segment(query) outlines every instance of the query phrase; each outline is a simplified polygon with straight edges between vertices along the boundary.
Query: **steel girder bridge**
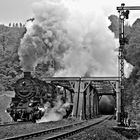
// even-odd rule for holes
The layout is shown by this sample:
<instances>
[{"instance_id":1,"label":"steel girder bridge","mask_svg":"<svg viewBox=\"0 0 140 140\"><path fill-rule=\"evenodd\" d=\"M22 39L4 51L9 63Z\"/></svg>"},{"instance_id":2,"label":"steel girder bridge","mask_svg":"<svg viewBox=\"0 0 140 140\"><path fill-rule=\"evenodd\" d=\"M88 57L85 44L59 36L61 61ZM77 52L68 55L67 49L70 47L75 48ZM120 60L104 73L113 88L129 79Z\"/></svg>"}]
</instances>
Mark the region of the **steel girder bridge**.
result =
<instances>
[{"instance_id":1,"label":"steel girder bridge","mask_svg":"<svg viewBox=\"0 0 140 140\"><path fill-rule=\"evenodd\" d=\"M120 95L119 85L120 79L121 78L115 77L51 77L43 80L54 83L60 86L63 86L72 90L73 90L73 97L72 95L73 101L73 107L72 116L83 119L89 119L94 117L98 115L99 113L99 102L102 96L105 95L111 95L115 97ZM117 108L119 109L120 104L119 103L121 102L117 102L116 106L118 106ZM117 112L119 111L118 109Z\"/></svg>"}]
</instances>

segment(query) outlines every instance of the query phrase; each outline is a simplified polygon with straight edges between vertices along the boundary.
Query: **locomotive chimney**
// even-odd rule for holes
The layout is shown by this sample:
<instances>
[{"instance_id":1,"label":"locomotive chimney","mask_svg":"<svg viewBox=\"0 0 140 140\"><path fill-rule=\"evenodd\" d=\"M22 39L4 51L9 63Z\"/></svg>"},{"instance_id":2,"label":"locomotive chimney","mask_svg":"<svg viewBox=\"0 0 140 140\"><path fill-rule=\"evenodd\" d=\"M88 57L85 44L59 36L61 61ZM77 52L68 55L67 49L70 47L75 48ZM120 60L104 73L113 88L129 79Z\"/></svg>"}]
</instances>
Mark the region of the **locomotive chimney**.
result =
<instances>
[{"instance_id":1,"label":"locomotive chimney","mask_svg":"<svg viewBox=\"0 0 140 140\"><path fill-rule=\"evenodd\" d=\"M26 78L31 77L31 72L24 72L24 77Z\"/></svg>"}]
</instances>

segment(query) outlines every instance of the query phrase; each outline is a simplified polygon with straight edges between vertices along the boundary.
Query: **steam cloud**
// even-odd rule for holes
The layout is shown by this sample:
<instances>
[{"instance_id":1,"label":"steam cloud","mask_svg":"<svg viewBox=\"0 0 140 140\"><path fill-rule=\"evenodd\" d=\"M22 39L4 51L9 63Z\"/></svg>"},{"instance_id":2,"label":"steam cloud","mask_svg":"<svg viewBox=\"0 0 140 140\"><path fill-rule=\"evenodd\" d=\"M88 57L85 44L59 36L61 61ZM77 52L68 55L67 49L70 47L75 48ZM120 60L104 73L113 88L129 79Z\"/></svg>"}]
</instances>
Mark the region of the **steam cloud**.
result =
<instances>
[{"instance_id":1,"label":"steam cloud","mask_svg":"<svg viewBox=\"0 0 140 140\"><path fill-rule=\"evenodd\" d=\"M44 110L45 114L44 115L41 119L37 121L37 123L46 122L53 121L57 121L63 119L63 118L66 114L67 113L66 110L69 109L71 104L69 102L63 103L62 99L61 101L61 96L59 96L58 95L57 100L54 107L52 108L49 102L47 102L44 106Z\"/></svg>"},{"instance_id":2,"label":"steam cloud","mask_svg":"<svg viewBox=\"0 0 140 140\"><path fill-rule=\"evenodd\" d=\"M33 10L35 19L32 26L28 30L21 42L18 54L19 54L23 70L28 71L34 71L34 70L38 63L55 62L52 68L54 72L54 76L117 76L117 58L114 50L116 46L113 33L108 29L108 18L105 14L106 11L100 8L100 6L96 5L97 8L91 7L89 3L81 0L75 1L72 0L68 1L58 0L60 1L52 0L47 0L33 4ZM55 65L59 65L59 69L55 70ZM98 11L96 10L98 7Z\"/></svg>"}]
</instances>

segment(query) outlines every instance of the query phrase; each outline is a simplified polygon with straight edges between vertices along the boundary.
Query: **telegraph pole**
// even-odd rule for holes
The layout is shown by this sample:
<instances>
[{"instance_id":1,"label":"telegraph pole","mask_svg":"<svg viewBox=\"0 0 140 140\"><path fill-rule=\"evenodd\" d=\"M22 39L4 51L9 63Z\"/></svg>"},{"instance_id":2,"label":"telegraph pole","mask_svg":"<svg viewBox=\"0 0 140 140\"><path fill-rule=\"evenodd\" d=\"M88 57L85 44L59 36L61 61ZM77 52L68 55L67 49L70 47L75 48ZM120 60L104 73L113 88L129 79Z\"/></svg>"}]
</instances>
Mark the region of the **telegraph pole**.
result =
<instances>
[{"instance_id":1,"label":"telegraph pole","mask_svg":"<svg viewBox=\"0 0 140 140\"><path fill-rule=\"evenodd\" d=\"M125 116L123 99L124 95L124 49L126 42L125 32L124 25L125 19L128 19L129 17L129 10L140 10L140 6L128 6L127 8L123 2L120 7L117 7L117 9L119 13L119 45L120 43L119 50L119 57L118 55L119 61L119 69L120 85L120 95L121 93L120 100L121 100L120 111L118 115L118 121L121 126L124 126L124 118Z\"/></svg>"}]
</instances>

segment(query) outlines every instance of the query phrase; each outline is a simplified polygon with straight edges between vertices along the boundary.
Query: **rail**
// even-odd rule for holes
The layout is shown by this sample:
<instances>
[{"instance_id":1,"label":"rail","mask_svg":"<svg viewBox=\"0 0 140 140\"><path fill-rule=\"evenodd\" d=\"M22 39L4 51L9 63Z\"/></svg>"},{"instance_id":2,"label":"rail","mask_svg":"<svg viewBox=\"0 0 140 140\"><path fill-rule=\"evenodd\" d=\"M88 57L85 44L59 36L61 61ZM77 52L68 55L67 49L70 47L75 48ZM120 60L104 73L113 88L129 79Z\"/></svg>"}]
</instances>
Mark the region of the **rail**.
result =
<instances>
[{"instance_id":1,"label":"rail","mask_svg":"<svg viewBox=\"0 0 140 140\"><path fill-rule=\"evenodd\" d=\"M32 138L37 137L37 139L40 139L38 138L48 134L62 130L60 131L64 130L63 131L69 128L71 128L75 126L78 127L76 126L81 125L88 122L89 121L83 121L81 122L71 124L58 127L57 127L50 129L40 131L32 133L22 135L6 138L1 140L13 140L24 139L28 139ZM95 122L81 127L74 129L70 131L66 130L68 131L62 133L62 132L59 134L53 134L53 136L47 137L46 140L53 140L55 139L67 137L74 134L79 132L90 127L94 125L96 125L110 118L110 116L107 116L103 118L98 120Z\"/></svg>"},{"instance_id":2,"label":"rail","mask_svg":"<svg viewBox=\"0 0 140 140\"><path fill-rule=\"evenodd\" d=\"M66 132L56 135L43 139L44 140L53 140L62 139L73 135L85 130L86 129L90 128L91 127L101 123L105 121L106 120L108 120L112 118L112 116L110 117L108 117L102 120L89 125L84 126L80 128L79 128Z\"/></svg>"},{"instance_id":3,"label":"rail","mask_svg":"<svg viewBox=\"0 0 140 140\"><path fill-rule=\"evenodd\" d=\"M19 125L31 123L33 122L11 122L13 123L9 122L3 122L5 123L1 123L0 126L0 127L4 127L14 125Z\"/></svg>"}]
</instances>

